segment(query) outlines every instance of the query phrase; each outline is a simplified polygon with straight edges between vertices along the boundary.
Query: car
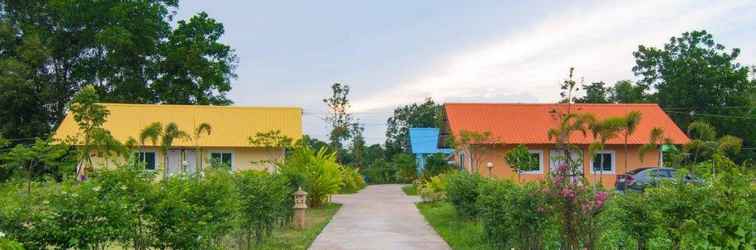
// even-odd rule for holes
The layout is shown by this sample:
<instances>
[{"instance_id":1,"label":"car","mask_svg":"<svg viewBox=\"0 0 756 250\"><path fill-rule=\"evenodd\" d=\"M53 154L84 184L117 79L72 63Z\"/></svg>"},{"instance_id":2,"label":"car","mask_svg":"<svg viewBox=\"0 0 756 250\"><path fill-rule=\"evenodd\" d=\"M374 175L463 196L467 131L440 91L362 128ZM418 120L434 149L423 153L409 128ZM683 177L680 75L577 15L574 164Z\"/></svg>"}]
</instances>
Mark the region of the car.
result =
<instances>
[{"instance_id":1,"label":"car","mask_svg":"<svg viewBox=\"0 0 756 250\"><path fill-rule=\"evenodd\" d=\"M624 191L627 189L631 191L642 191L649 186L656 185L662 180L676 181L676 176L677 170L672 168L646 167L632 170L623 175L617 175L616 188L619 191ZM683 180L688 183L699 184L703 182L702 180L691 175L686 175Z\"/></svg>"}]
</instances>

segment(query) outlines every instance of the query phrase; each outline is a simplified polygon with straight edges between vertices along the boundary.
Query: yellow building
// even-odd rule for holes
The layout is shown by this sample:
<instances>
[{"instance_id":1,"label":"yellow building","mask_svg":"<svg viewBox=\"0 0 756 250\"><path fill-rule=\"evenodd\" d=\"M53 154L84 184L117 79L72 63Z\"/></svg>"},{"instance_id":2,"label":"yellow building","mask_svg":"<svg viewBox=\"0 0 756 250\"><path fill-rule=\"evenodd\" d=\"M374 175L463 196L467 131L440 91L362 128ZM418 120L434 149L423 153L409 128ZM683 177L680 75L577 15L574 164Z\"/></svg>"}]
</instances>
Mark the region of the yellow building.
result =
<instances>
[{"instance_id":1,"label":"yellow building","mask_svg":"<svg viewBox=\"0 0 756 250\"><path fill-rule=\"evenodd\" d=\"M210 162L218 162L229 166L235 171L252 169L263 170L270 170L274 167L268 162L283 159L285 151L281 148L269 148L250 145L249 138L257 134L278 130L283 135L296 140L302 137L302 109L293 107L257 107L147 104L103 104L110 112L104 127L121 143L133 138L138 142L143 129L154 122L160 122L164 126L172 122L177 124L178 128L193 136L195 130L201 123L208 123L212 128L210 134L203 134L197 139L177 139L167 151L165 159L159 148L160 140L154 146L149 139L144 142L145 145L138 144L139 157L144 161L148 171L164 168L169 175L184 171L191 173L196 171L197 166L209 166ZM73 115L69 113L56 131L54 138L60 140L81 136ZM109 167L115 164L100 160L96 162L97 167Z\"/></svg>"}]
</instances>

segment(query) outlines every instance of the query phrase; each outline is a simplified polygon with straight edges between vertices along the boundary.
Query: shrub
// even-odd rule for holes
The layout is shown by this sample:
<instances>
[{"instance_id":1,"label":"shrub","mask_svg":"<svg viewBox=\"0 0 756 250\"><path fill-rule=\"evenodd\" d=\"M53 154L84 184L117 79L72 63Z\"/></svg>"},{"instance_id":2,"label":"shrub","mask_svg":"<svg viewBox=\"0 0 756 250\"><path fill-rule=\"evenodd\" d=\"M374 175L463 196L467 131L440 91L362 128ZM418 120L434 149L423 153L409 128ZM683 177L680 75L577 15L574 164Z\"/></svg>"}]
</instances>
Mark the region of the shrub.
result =
<instances>
[{"instance_id":1,"label":"shrub","mask_svg":"<svg viewBox=\"0 0 756 250\"><path fill-rule=\"evenodd\" d=\"M322 148L315 153L308 146L303 146L295 149L284 163L279 164L280 172L290 180L293 187L302 187L308 194L308 202L311 207L319 207L326 202L329 196L339 192L343 182L342 178L341 167L336 161L336 155L333 153L328 153L326 148Z\"/></svg>"},{"instance_id":2,"label":"shrub","mask_svg":"<svg viewBox=\"0 0 756 250\"><path fill-rule=\"evenodd\" d=\"M425 167L422 172L422 179L428 179L435 176L454 170L454 166L448 163L446 159L446 154L436 153L426 157L426 162Z\"/></svg>"},{"instance_id":3,"label":"shrub","mask_svg":"<svg viewBox=\"0 0 756 250\"><path fill-rule=\"evenodd\" d=\"M376 184L397 183L397 170L395 165L389 164L382 160L378 160L373 162L369 167L362 169L362 173L365 177L366 182L372 184Z\"/></svg>"},{"instance_id":4,"label":"shrub","mask_svg":"<svg viewBox=\"0 0 756 250\"><path fill-rule=\"evenodd\" d=\"M283 176L279 175L272 175L265 172L249 171L239 173L235 179L237 188L239 193L240 211L239 218L241 232L246 240L247 249L251 247L252 235L259 244L265 237L271 233L275 225L287 222L292 213L293 199L292 195L293 191L288 184L288 180ZM241 241L238 245L242 245Z\"/></svg>"},{"instance_id":5,"label":"shrub","mask_svg":"<svg viewBox=\"0 0 756 250\"><path fill-rule=\"evenodd\" d=\"M479 175L475 174L471 174L461 171L448 175L448 178L446 192L449 200L455 208L460 216L467 218L472 218L476 216L478 211L476 204L479 194L479 187L485 180Z\"/></svg>"},{"instance_id":6,"label":"shrub","mask_svg":"<svg viewBox=\"0 0 756 250\"><path fill-rule=\"evenodd\" d=\"M520 186L509 181L492 181L481 184L478 201L479 215L487 239L498 249L546 249L548 241L551 249L557 243L555 230L553 217L547 211L546 197L542 190L542 186L538 183L530 183Z\"/></svg>"},{"instance_id":7,"label":"shrub","mask_svg":"<svg viewBox=\"0 0 756 250\"><path fill-rule=\"evenodd\" d=\"M431 202L445 200L447 199L447 195L446 191L447 187L447 178L448 174L444 174L435 176L423 182L417 186L417 190L424 202Z\"/></svg>"},{"instance_id":8,"label":"shrub","mask_svg":"<svg viewBox=\"0 0 756 250\"><path fill-rule=\"evenodd\" d=\"M410 183L417 178L417 170L415 158L411 155L405 153L395 154L392 159L392 163L396 165L397 173L397 178L399 182L406 183Z\"/></svg>"},{"instance_id":9,"label":"shrub","mask_svg":"<svg viewBox=\"0 0 756 250\"><path fill-rule=\"evenodd\" d=\"M341 170L343 183L341 188L340 193L354 193L362 189L366 186L364 179L357 169L350 167L343 167Z\"/></svg>"}]
</instances>

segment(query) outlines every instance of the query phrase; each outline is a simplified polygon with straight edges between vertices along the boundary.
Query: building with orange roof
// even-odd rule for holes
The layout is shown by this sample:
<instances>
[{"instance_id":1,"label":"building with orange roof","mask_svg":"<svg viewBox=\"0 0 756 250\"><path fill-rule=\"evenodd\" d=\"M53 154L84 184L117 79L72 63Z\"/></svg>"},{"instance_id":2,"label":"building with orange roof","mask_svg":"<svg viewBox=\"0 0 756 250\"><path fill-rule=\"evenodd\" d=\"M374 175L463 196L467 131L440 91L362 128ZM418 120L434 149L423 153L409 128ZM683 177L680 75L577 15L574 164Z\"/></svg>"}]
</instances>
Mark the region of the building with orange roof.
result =
<instances>
[{"instance_id":1,"label":"building with orange roof","mask_svg":"<svg viewBox=\"0 0 756 250\"><path fill-rule=\"evenodd\" d=\"M569 113L591 113L598 119L623 116L633 111L641 112L641 118L635 132L627 137L627 153L625 153L625 136L619 135L606 141L604 148L593 156L588 156L588 147L595 139L590 132L586 134L578 133L571 134L569 141L581 150L574 151L572 157L582 163L582 173L590 180L600 181L607 187L613 186L617 175L637 168L663 165L664 155L656 151L646 153L642 159L640 153L641 146L648 143L653 128L657 127L663 129L665 138L678 145L688 143L689 139L686 135L657 104L569 104L565 103L549 104L476 103L475 103L448 103L443 106L446 119L440 142L444 143L460 136L462 131L490 134L488 141L480 141L485 147L457 147L453 156L460 168L486 176L526 180L541 180L551 172L559 163L563 151L557 149L555 139L548 136L548 129L559 127L561 114ZM539 166L534 166L535 170L518 174L505 162L505 152L520 144L525 145L534 156L538 158ZM476 149L485 149L484 152L469 152Z\"/></svg>"}]
</instances>

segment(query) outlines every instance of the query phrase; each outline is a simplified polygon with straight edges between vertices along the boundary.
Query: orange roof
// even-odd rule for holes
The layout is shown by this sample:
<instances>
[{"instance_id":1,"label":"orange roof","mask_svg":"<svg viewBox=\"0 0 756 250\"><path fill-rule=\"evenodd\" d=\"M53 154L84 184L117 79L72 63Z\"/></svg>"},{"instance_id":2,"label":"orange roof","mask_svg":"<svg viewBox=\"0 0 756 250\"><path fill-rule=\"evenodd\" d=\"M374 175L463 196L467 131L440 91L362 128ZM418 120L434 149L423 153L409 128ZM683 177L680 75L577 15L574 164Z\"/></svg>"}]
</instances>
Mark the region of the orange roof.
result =
<instances>
[{"instance_id":1,"label":"orange roof","mask_svg":"<svg viewBox=\"0 0 756 250\"><path fill-rule=\"evenodd\" d=\"M556 141L548 139L547 132L550 128L555 128L559 126L559 113L566 113L569 104L519 104L497 103L448 103L444 105L447 118L447 125L453 135L457 136L462 130L481 132L489 131L495 139L502 143L511 144L552 144ZM647 144L650 136L650 132L655 126L663 129L666 137L671 139L674 144L685 144L690 140L657 104L573 104L570 110L574 113L592 113L599 119L610 117L623 116L632 111L638 111L642 113L641 120L635 132L628 137L628 144ZM585 136L580 132L576 132L571 137L572 142L578 144L589 144L594 140L590 132ZM624 137L620 136L609 140L606 144L624 144Z\"/></svg>"}]
</instances>

